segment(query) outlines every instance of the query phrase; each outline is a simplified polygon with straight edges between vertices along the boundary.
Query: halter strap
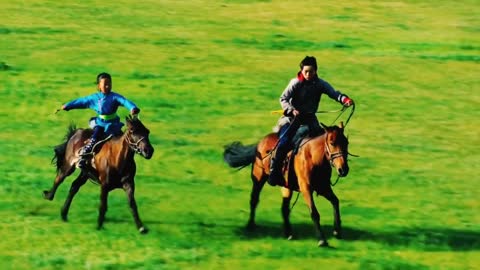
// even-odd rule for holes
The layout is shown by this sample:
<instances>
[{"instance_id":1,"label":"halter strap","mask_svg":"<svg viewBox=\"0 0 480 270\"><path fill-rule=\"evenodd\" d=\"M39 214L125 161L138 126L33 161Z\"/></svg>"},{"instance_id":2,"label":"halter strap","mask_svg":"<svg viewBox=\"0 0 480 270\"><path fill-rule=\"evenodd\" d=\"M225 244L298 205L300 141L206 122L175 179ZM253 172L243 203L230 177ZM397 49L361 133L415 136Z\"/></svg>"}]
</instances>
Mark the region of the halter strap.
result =
<instances>
[{"instance_id":1,"label":"halter strap","mask_svg":"<svg viewBox=\"0 0 480 270\"><path fill-rule=\"evenodd\" d=\"M144 137L135 142L132 141L130 137L130 134L132 133L129 133L125 135L125 140L129 145L136 153L140 153L141 151L138 147L138 146L140 143L142 141L146 138Z\"/></svg>"},{"instance_id":2,"label":"halter strap","mask_svg":"<svg viewBox=\"0 0 480 270\"><path fill-rule=\"evenodd\" d=\"M324 133L326 134L325 139L325 147L328 159L332 167L333 165L333 160L340 157L344 156L343 151L340 150L340 151L333 153L331 151L328 145L327 141L328 133Z\"/></svg>"}]
</instances>

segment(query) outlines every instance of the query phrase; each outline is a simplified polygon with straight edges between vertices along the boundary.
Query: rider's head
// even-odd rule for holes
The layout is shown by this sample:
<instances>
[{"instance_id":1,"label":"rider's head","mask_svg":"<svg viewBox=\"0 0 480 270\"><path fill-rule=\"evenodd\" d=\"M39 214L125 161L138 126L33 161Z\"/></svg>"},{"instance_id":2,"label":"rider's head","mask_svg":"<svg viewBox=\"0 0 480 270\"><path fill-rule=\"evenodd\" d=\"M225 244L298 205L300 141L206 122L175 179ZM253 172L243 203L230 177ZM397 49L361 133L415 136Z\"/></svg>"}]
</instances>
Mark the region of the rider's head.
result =
<instances>
[{"instance_id":1,"label":"rider's head","mask_svg":"<svg viewBox=\"0 0 480 270\"><path fill-rule=\"evenodd\" d=\"M97 84L98 90L105 94L109 93L111 91L112 87L112 80L110 74L104 72L97 75Z\"/></svg>"},{"instance_id":2,"label":"rider's head","mask_svg":"<svg viewBox=\"0 0 480 270\"><path fill-rule=\"evenodd\" d=\"M301 72L303 76L307 81L315 78L317 74L317 65L316 58L312 56L306 56L300 63Z\"/></svg>"}]
</instances>

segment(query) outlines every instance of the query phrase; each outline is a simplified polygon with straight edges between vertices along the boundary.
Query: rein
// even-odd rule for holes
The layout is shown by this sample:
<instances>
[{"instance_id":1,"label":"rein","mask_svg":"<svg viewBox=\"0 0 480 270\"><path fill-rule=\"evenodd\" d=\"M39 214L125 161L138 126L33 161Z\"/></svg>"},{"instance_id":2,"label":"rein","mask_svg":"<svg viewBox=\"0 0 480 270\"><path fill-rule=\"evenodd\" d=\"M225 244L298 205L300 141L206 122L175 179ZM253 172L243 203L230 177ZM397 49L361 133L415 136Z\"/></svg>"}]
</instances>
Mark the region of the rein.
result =
<instances>
[{"instance_id":1,"label":"rein","mask_svg":"<svg viewBox=\"0 0 480 270\"><path fill-rule=\"evenodd\" d=\"M335 182L330 184L331 186L335 186L338 182L340 178L341 177L337 175L337 180L336 178Z\"/></svg>"},{"instance_id":2,"label":"rein","mask_svg":"<svg viewBox=\"0 0 480 270\"><path fill-rule=\"evenodd\" d=\"M340 117L346 110L349 107L344 106L343 107L343 108L339 110L331 111L320 111L316 113L327 113L340 112L340 113L335 119L332 123L331 125L333 125ZM355 103L353 103L350 107L352 107L350 114L345 122L344 126L345 128L353 115L355 111Z\"/></svg>"},{"instance_id":3,"label":"rein","mask_svg":"<svg viewBox=\"0 0 480 270\"><path fill-rule=\"evenodd\" d=\"M114 136L111 133L110 135L103 139L104 140L99 140L98 142L93 145L91 153L93 153L95 148L99 145L107 141Z\"/></svg>"},{"instance_id":4,"label":"rein","mask_svg":"<svg viewBox=\"0 0 480 270\"><path fill-rule=\"evenodd\" d=\"M294 202L290 208L290 211L292 211L298 200L300 193L301 192L297 192L297 194L296 198Z\"/></svg>"},{"instance_id":5,"label":"rein","mask_svg":"<svg viewBox=\"0 0 480 270\"><path fill-rule=\"evenodd\" d=\"M342 156L343 154L341 151L337 153L331 154L330 155L330 150L328 147L325 140L325 146L330 156L330 163L333 167L333 160L338 157ZM345 128L353 115L355 111L355 103L353 103L350 107L352 107L351 111L346 121L345 120L344 128ZM332 125L335 123L346 110L348 107L344 106L341 110L336 110L341 112L335 119L332 123ZM335 186L338 182L341 176L337 175L337 178L334 183L331 183L331 186ZM357 155L355 155L347 152L347 156L348 155L355 157L360 157Z\"/></svg>"}]
</instances>

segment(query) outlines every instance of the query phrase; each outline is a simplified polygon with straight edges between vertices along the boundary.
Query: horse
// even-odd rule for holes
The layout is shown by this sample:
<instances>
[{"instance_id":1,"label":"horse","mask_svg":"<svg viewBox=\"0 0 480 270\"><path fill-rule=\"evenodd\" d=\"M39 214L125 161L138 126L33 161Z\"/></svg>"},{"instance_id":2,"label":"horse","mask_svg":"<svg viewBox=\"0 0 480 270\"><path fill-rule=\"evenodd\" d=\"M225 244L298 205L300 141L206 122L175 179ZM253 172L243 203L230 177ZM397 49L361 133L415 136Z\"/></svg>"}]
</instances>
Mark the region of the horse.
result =
<instances>
[{"instance_id":1,"label":"horse","mask_svg":"<svg viewBox=\"0 0 480 270\"><path fill-rule=\"evenodd\" d=\"M79 190L89 179L99 184L101 189L99 212L97 224L97 229L102 229L107 209L108 192L121 187L126 193L131 211L138 231L143 234L149 231L143 224L138 213L136 201L134 196L135 186L134 178L136 173L136 166L134 158L136 152L146 159L151 159L154 149L149 140L149 131L137 117L128 116L126 119L126 129L122 135L114 137L104 143L99 151L92 157L91 164L88 168L82 169L79 175L72 183L66 200L61 210L61 218L66 222L71 203L74 197ZM55 153L52 161L56 166L57 174L51 189L43 192L44 198L48 200L53 200L57 189L62 182L75 171L77 162L79 158L79 151L90 137L93 131L92 129L77 129L74 125L70 125L67 133L65 137L65 142L53 148Z\"/></svg>"},{"instance_id":2,"label":"horse","mask_svg":"<svg viewBox=\"0 0 480 270\"><path fill-rule=\"evenodd\" d=\"M292 229L289 218L290 212L290 203L293 191L301 192L310 211L310 215L315 227L319 247L325 247L329 245L320 224L320 215L314 203L313 192L323 196L332 204L334 212L334 229L333 233L336 238L341 239L341 220L339 206L339 200L333 191L331 182L332 168L336 170L339 177L347 177L349 170L347 159L348 151L348 140L344 134L344 126L342 121L338 126L326 126L321 123L324 133L317 136L307 137L302 140L296 154L290 151L286 159L288 163L283 169L286 179L285 185L281 189L283 199L281 209L283 219L284 233L288 240L293 238ZM241 169L252 164L251 173L251 179L253 184L250 199L250 214L246 229L251 230L255 228L255 212L259 202L259 195L269 175L270 157L279 140L278 133L270 133L254 145L244 145L239 142L234 142L224 148L224 160L230 167Z\"/></svg>"}]
</instances>

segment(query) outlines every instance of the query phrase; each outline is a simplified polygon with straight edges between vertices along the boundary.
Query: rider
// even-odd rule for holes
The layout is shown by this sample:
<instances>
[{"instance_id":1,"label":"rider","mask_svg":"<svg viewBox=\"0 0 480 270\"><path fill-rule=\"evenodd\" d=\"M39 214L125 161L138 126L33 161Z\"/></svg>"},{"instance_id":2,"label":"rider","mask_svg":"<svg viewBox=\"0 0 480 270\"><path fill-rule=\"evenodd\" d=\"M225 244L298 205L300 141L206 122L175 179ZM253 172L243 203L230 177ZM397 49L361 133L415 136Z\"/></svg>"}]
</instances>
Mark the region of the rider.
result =
<instances>
[{"instance_id":1,"label":"rider","mask_svg":"<svg viewBox=\"0 0 480 270\"><path fill-rule=\"evenodd\" d=\"M99 92L73 100L63 105L62 109L66 111L73 109L81 109L88 108L94 110L97 114L97 116L90 119L89 124L93 131L90 141L80 150L80 159L77 165L80 168L85 168L87 163L87 156L91 155L93 146L104 136L115 135L121 134L121 129L124 124L121 122L119 117L116 113L119 105L123 106L127 108L133 116L137 116L140 110L135 104L119 94L111 91L112 87L112 80L110 74L106 73L100 73L97 77L97 87Z\"/></svg>"},{"instance_id":2,"label":"rider","mask_svg":"<svg viewBox=\"0 0 480 270\"><path fill-rule=\"evenodd\" d=\"M278 133L280 138L274 156L271 161L268 183L273 186L278 185L283 186L285 181L282 172L282 165L283 161L291 147L291 141L298 129L302 125L307 125L311 135L321 130L315 114L318 108L322 94L326 94L332 99L337 101L347 107L353 105L353 100L346 95L337 91L327 82L321 79L317 75L317 65L316 58L312 56L306 56L300 63L300 71L298 72L297 77L292 79L280 97L280 101L283 111L282 121L287 123L280 128Z\"/></svg>"}]
</instances>

